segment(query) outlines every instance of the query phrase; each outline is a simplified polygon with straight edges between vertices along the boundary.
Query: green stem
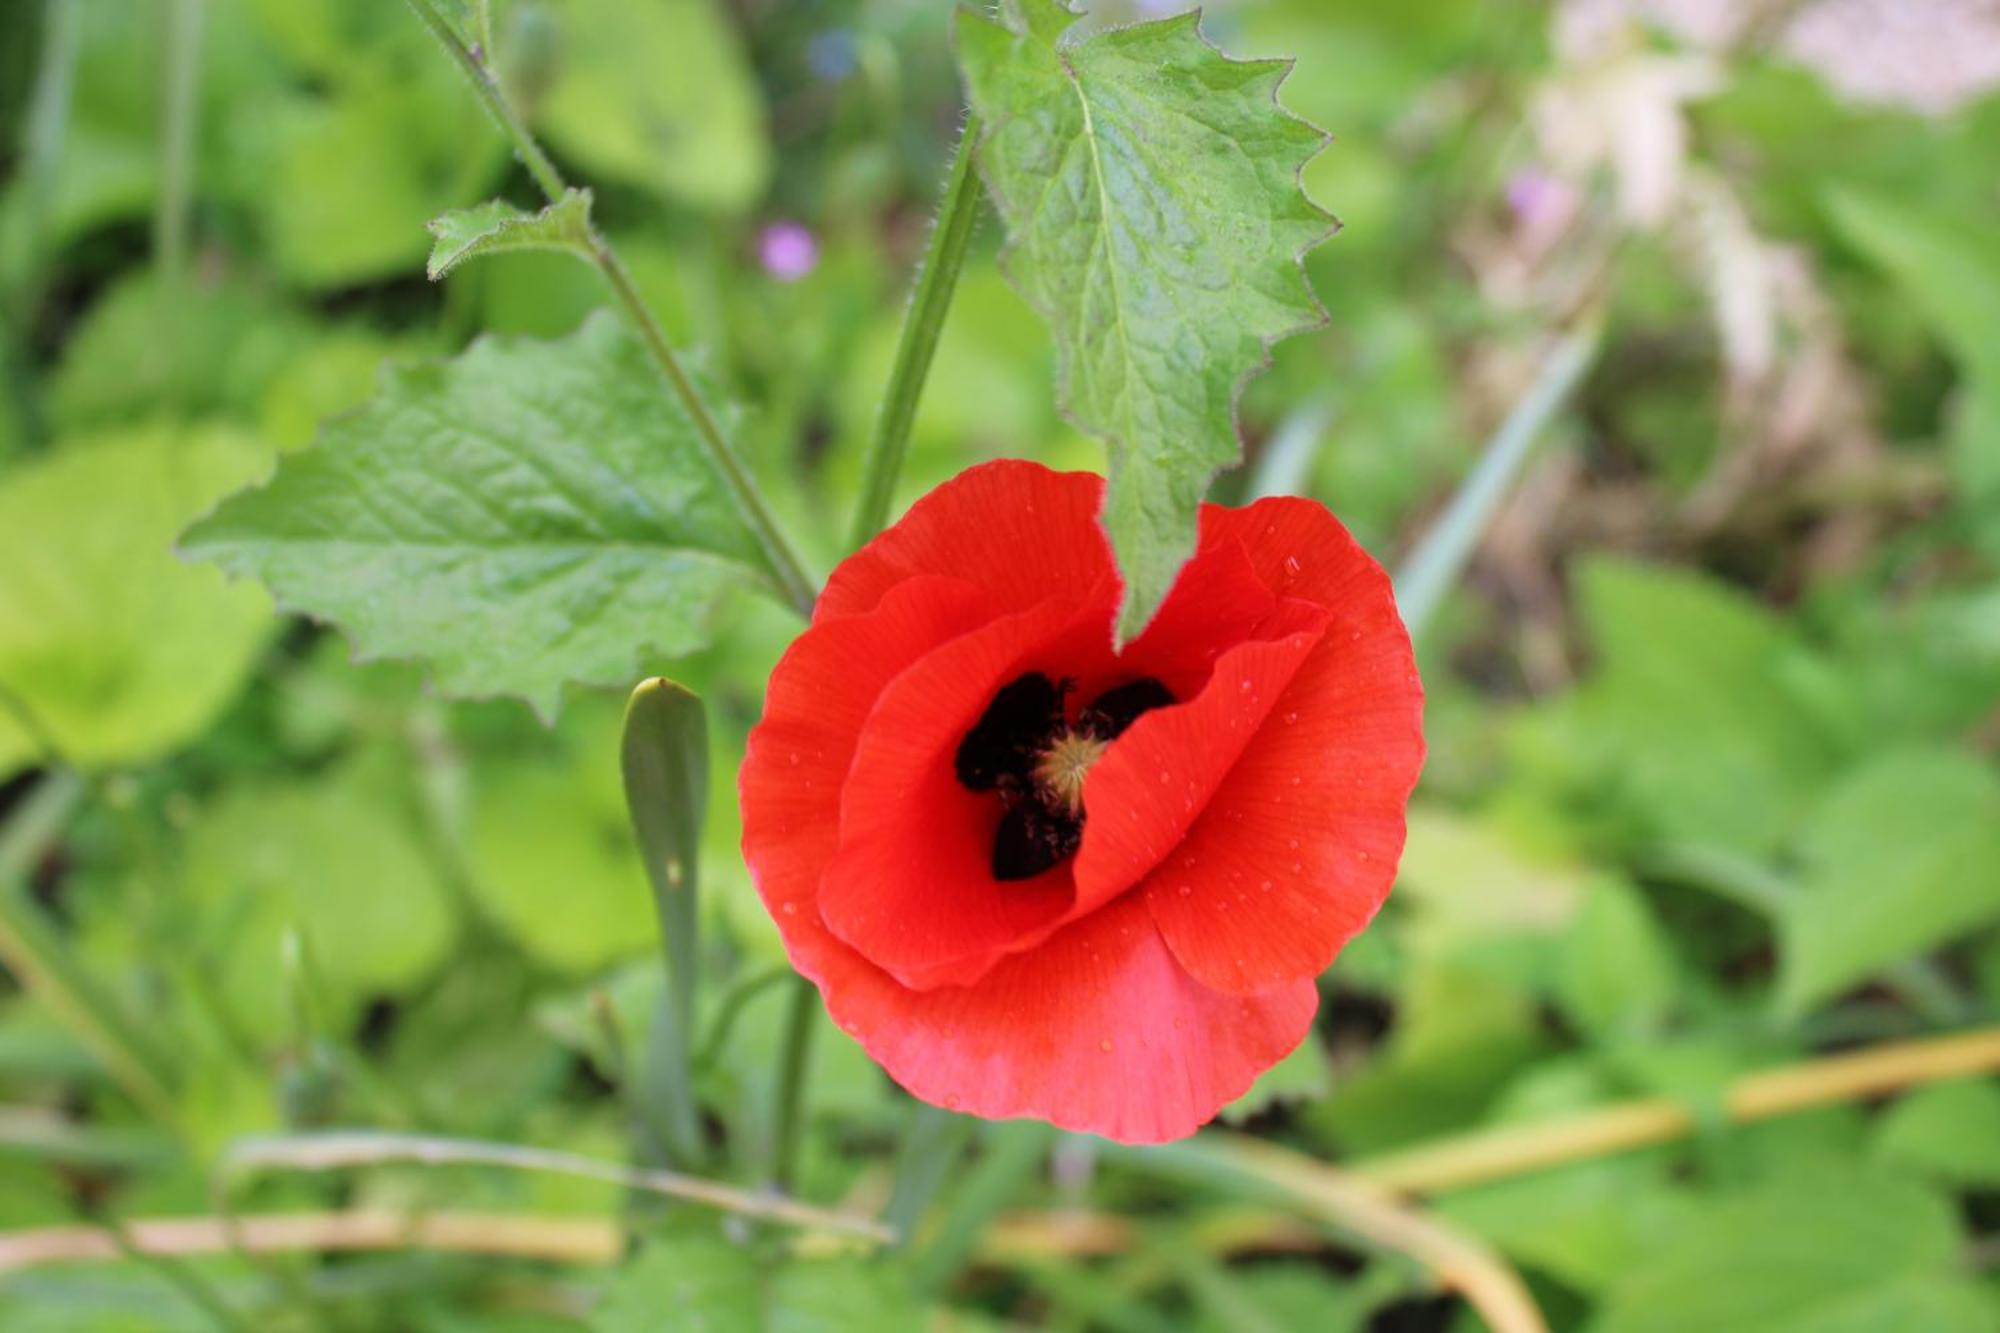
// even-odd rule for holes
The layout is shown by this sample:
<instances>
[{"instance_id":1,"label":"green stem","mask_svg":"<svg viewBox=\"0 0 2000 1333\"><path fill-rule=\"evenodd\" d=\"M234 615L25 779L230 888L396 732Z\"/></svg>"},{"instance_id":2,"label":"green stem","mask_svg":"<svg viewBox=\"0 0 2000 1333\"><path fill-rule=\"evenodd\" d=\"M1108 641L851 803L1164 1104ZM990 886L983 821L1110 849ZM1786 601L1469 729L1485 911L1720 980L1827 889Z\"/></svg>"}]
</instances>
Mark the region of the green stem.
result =
<instances>
[{"instance_id":1,"label":"green stem","mask_svg":"<svg viewBox=\"0 0 2000 1333\"><path fill-rule=\"evenodd\" d=\"M171 1061L150 1044L143 1029L127 1017L118 1001L73 957L57 928L28 894L26 881L34 866L57 837L82 794L82 784L73 774L58 773L45 780L16 810L0 839L0 961L88 1048L135 1101L164 1124L175 1123Z\"/></svg>"},{"instance_id":2,"label":"green stem","mask_svg":"<svg viewBox=\"0 0 2000 1333\"><path fill-rule=\"evenodd\" d=\"M802 977L795 981L786 1018L776 1086L776 1119L774 1127L770 1181L779 1192L792 1189L804 1126L807 1077L819 1003L818 991Z\"/></svg>"},{"instance_id":3,"label":"green stem","mask_svg":"<svg viewBox=\"0 0 2000 1333\"><path fill-rule=\"evenodd\" d=\"M976 116L968 115L955 152L944 196L900 336L893 369L865 463L862 493L855 515L849 546L858 547L874 536L886 523L916 412L978 215L978 177L972 166L980 127Z\"/></svg>"},{"instance_id":4,"label":"green stem","mask_svg":"<svg viewBox=\"0 0 2000 1333\"><path fill-rule=\"evenodd\" d=\"M175 292L186 274L190 212L192 207L194 150L204 0L167 0L167 29L163 46L162 91L159 146L161 176L153 229L154 257L169 293ZM170 297L165 304L170 307L177 303Z\"/></svg>"},{"instance_id":5,"label":"green stem","mask_svg":"<svg viewBox=\"0 0 2000 1333\"><path fill-rule=\"evenodd\" d=\"M624 263L592 224L591 257L638 334L661 375L687 415L710 462L763 553L783 597L803 616L811 616L817 588L779 529L754 480L723 435L706 403L680 364L656 318L640 296ZM475 52L462 41L431 0L407 0L413 10L464 73L481 102L511 140L515 153L550 203L556 203L569 188L491 72L484 51Z\"/></svg>"},{"instance_id":6,"label":"green stem","mask_svg":"<svg viewBox=\"0 0 2000 1333\"><path fill-rule=\"evenodd\" d=\"M714 1015L710 1018L700 1048L693 1058L693 1068L698 1072L712 1068L720 1058L738 1017L749 1001L770 987L796 975L790 965L777 965L735 982L716 1004Z\"/></svg>"},{"instance_id":7,"label":"green stem","mask_svg":"<svg viewBox=\"0 0 2000 1333\"><path fill-rule=\"evenodd\" d=\"M1478 462L1394 578L1399 607L1412 638L1418 638L1476 547L1494 513L1537 440L1579 384L1593 361L1601 340L1601 325L1595 316L1587 316L1555 345L1532 383L1482 449Z\"/></svg>"},{"instance_id":8,"label":"green stem","mask_svg":"<svg viewBox=\"0 0 2000 1333\"><path fill-rule=\"evenodd\" d=\"M24 439L41 439L45 428L38 386L28 353L29 328L41 298L46 232L55 180L69 126L75 73L80 46L80 0L46 0L43 17L42 46L23 130L15 191L23 204L23 224L17 232L18 248L0 255L0 285L7 299L0 301L0 332L7 339L0 351L0 373L6 377Z\"/></svg>"}]
</instances>

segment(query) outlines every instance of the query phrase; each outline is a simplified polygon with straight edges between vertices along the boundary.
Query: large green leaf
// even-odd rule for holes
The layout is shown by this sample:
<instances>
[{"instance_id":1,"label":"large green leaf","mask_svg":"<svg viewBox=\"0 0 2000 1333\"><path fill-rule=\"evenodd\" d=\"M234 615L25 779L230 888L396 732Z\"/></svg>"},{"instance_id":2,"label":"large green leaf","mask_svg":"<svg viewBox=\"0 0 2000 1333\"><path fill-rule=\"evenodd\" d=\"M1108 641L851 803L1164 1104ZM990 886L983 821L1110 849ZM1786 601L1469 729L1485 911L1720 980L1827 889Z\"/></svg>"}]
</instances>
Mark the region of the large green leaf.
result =
<instances>
[{"instance_id":1,"label":"large green leaf","mask_svg":"<svg viewBox=\"0 0 2000 1333\"><path fill-rule=\"evenodd\" d=\"M1825 1171L1785 1178L1691 1216L1678 1238L1658 1247L1627 1268L1608 1293L1590 1333L1872 1333L1892 1329L1922 1329L1929 1333L1991 1333L1991 1310L1975 1287L1955 1271L1961 1239L1952 1208L1946 1199L1910 1181L1872 1174Z\"/></svg>"},{"instance_id":2,"label":"large green leaf","mask_svg":"<svg viewBox=\"0 0 2000 1333\"><path fill-rule=\"evenodd\" d=\"M254 588L228 586L216 571L186 567L171 554L174 534L194 515L265 467L266 453L239 435L216 429L181 432L158 427L70 440L45 459L22 467L0 482L0 685L27 709L65 759L89 769L143 762L158 757L202 733L235 694L274 625L268 599ZM6 709L0 709L0 777L33 759L37 746Z\"/></svg>"},{"instance_id":3,"label":"large green leaf","mask_svg":"<svg viewBox=\"0 0 2000 1333\"><path fill-rule=\"evenodd\" d=\"M233 497L184 539L190 552L266 581L289 607L340 623L364 655L425 659L442 689L457 696L519 695L552 717L564 682L625 683L637 675L644 648L672 656L703 646L718 606L735 590L765 582L761 555L637 343L614 318L602 314L560 342L483 339L454 361L392 370L369 405L329 423L316 447L287 457L268 487Z\"/></svg>"},{"instance_id":4,"label":"large green leaf","mask_svg":"<svg viewBox=\"0 0 2000 1333\"><path fill-rule=\"evenodd\" d=\"M1792 1014L1834 995L1891 965L2000 918L2000 777L1973 756L1945 749L1903 751L1878 757L1844 779L1813 812L1800 842L1801 882L1780 916L1780 1004Z\"/></svg>"},{"instance_id":5,"label":"large green leaf","mask_svg":"<svg viewBox=\"0 0 2000 1333\"><path fill-rule=\"evenodd\" d=\"M1197 507L1214 472L1238 459L1235 404L1243 382L1266 362L1270 343L1324 318L1298 261L1333 225L1300 189L1299 173L1326 137L1276 104L1288 61L1230 61L1200 38L1196 13L1071 40L1063 35L1077 16L1056 0L1008 0L1000 20L961 10L957 43L972 102L987 127L979 146L981 171L1008 228L1007 273L1052 327L1060 351L1066 408L1080 426L1107 441L1111 476L1103 516L1127 587L1117 629L1127 639L1150 619L1194 545Z\"/></svg>"},{"instance_id":6,"label":"large green leaf","mask_svg":"<svg viewBox=\"0 0 2000 1333\"><path fill-rule=\"evenodd\" d=\"M756 203L770 175L770 157L761 92L729 21L715 0L652 0L641 5L622 0L563 0L551 8L562 30L552 81L539 105L538 121L552 142L591 173L649 189L697 207L734 212ZM507 51L511 67L538 63L541 52ZM517 82L547 77L538 69Z\"/></svg>"}]
</instances>

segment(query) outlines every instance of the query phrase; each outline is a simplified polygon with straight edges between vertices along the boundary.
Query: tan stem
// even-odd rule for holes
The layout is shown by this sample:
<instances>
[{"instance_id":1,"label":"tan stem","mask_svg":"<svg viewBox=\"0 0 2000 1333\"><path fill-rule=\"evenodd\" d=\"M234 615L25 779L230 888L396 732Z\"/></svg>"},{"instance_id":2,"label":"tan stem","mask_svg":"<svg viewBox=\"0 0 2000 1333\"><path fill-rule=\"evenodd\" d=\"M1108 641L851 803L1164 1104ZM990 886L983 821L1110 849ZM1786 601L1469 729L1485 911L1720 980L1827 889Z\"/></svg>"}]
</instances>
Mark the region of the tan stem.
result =
<instances>
[{"instance_id":1,"label":"tan stem","mask_svg":"<svg viewBox=\"0 0 2000 1333\"><path fill-rule=\"evenodd\" d=\"M1458 1189L1686 1137L1696 1129L1696 1115L1683 1100L1660 1097L1629 1101L1573 1115L1481 1131L1410 1150L1350 1163L1348 1172L1392 1191L1422 1194ZM1884 1095L1915 1085L2000 1071L2000 1027L1960 1034L1891 1044L1748 1075L1728 1085L1722 1103L1729 1122L1741 1124L1843 1102Z\"/></svg>"},{"instance_id":2,"label":"tan stem","mask_svg":"<svg viewBox=\"0 0 2000 1333\"><path fill-rule=\"evenodd\" d=\"M408 1213L391 1209L359 1209L343 1211L244 1215L230 1220L214 1215L136 1220L124 1224L125 1246L110 1228L86 1225L54 1226L0 1234L0 1273L57 1263L115 1261L132 1249L156 1256L196 1256L239 1249L258 1254L307 1251L320 1253L417 1249L521 1258L573 1264L613 1263L623 1252L624 1232L609 1219L474 1212Z\"/></svg>"},{"instance_id":3,"label":"tan stem","mask_svg":"<svg viewBox=\"0 0 2000 1333\"><path fill-rule=\"evenodd\" d=\"M1239 1134L1204 1134L1205 1152L1266 1186L1274 1197L1282 1198L1318 1220L1379 1247L1409 1256L1430 1271L1442 1286L1459 1294L1494 1333L1548 1333L1548 1325L1520 1276L1484 1242L1415 1207L1378 1183L1326 1165L1293 1150Z\"/></svg>"}]
</instances>

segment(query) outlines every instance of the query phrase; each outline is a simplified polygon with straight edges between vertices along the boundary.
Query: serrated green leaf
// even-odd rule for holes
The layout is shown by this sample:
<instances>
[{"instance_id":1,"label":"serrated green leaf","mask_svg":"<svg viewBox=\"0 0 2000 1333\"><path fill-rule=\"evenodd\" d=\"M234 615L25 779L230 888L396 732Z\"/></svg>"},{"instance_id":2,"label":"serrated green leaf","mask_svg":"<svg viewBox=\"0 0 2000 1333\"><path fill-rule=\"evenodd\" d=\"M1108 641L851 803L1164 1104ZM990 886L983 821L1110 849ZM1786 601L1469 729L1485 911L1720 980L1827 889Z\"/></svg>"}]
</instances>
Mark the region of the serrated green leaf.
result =
<instances>
[{"instance_id":1,"label":"serrated green leaf","mask_svg":"<svg viewBox=\"0 0 2000 1333\"><path fill-rule=\"evenodd\" d=\"M246 438L226 430L149 428L66 441L50 456L10 473L0 485L0 685L23 704L68 761L93 770L154 759L201 734L235 694L276 623L265 595L253 588L228 586L216 571L190 568L175 558L170 545L182 524L266 466L267 453ZM38 746L0 707L0 777L31 760Z\"/></svg>"},{"instance_id":2,"label":"serrated green leaf","mask_svg":"<svg viewBox=\"0 0 2000 1333\"><path fill-rule=\"evenodd\" d=\"M492 200L471 209L455 210L432 220L426 227L436 239L427 264L427 276L435 282L465 260L476 256L524 250L547 250L567 252L587 261L590 257L591 225L590 221L591 195L588 190L569 189L555 202L531 214L503 200Z\"/></svg>"},{"instance_id":3,"label":"serrated green leaf","mask_svg":"<svg viewBox=\"0 0 2000 1333\"><path fill-rule=\"evenodd\" d=\"M368 405L328 423L316 447L287 457L268 486L235 496L183 539L189 552L266 582L285 605L342 625L363 654L427 661L441 690L456 696L517 695L551 718L564 683L625 684L637 675L645 649L670 657L703 647L720 604L742 588L769 586L761 553L699 449L692 426L665 397L640 345L607 313L563 340L484 339L453 361L391 370Z\"/></svg>"},{"instance_id":4,"label":"serrated green leaf","mask_svg":"<svg viewBox=\"0 0 2000 1333\"><path fill-rule=\"evenodd\" d=\"M1902 751L1880 756L1843 780L1815 809L1800 841L1801 881L1780 915L1780 1008L1793 1015L1909 957L2000 918L2000 778L1976 758L1948 749Z\"/></svg>"},{"instance_id":5,"label":"serrated green leaf","mask_svg":"<svg viewBox=\"0 0 2000 1333\"><path fill-rule=\"evenodd\" d=\"M1949 1201L1920 1185L1884 1174L1823 1170L1775 1180L1767 1186L1698 1212L1678 1238L1657 1248L1626 1269L1610 1289L1590 1333L1679 1333L1697 1329L1720 1333L1870 1333L1890 1329L1924 1329L1928 1333L1991 1333L1990 1310L1956 1268L1961 1237Z\"/></svg>"},{"instance_id":6,"label":"serrated green leaf","mask_svg":"<svg viewBox=\"0 0 2000 1333\"><path fill-rule=\"evenodd\" d=\"M1231 61L1201 38L1194 13L1069 41L1063 34L1077 16L1056 0L1008 0L1002 19L960 11L957 44L972 103L987 127L979 146L979 167L1009 231L1005 271L1052 327L1060 352L1066 409L1079 426L1106 440L1111 473L1102 517L1126 584L1117 633L1128 640L1151 618L1195 543L1197 507L1214 472L1238 459L1235 405L1244 382L1267 362L1269 344L1324 319L1298 259L1333 230L1332 219L1306 199L1298 173L1325 142L1324 134L1281 109L1275 98L1288 61Z\"/></svg>"}]
</instances>

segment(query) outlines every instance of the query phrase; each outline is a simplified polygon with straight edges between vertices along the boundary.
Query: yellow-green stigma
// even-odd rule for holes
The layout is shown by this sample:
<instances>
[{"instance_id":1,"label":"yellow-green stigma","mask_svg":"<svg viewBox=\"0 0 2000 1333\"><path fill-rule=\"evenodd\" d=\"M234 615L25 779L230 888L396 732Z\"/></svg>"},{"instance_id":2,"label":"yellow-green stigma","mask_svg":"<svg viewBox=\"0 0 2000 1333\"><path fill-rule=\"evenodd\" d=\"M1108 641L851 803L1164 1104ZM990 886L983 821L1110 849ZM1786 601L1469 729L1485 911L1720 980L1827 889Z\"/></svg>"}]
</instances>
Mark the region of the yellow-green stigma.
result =
<instances>
[{"instance_id":1,"label":"yellow-green stigma","mask_svg":"<svg viewBox=\"0 0 2000 1333\"><path fill-rule=\"evenodd\" d=\"M1090 769L1108 748L1109 741L1084 732L1065 730L1039 755L1033 770L1034 781L1056 803L1073 815L1082 815L1085 779Z\"/></svg>"}]
</instances>

